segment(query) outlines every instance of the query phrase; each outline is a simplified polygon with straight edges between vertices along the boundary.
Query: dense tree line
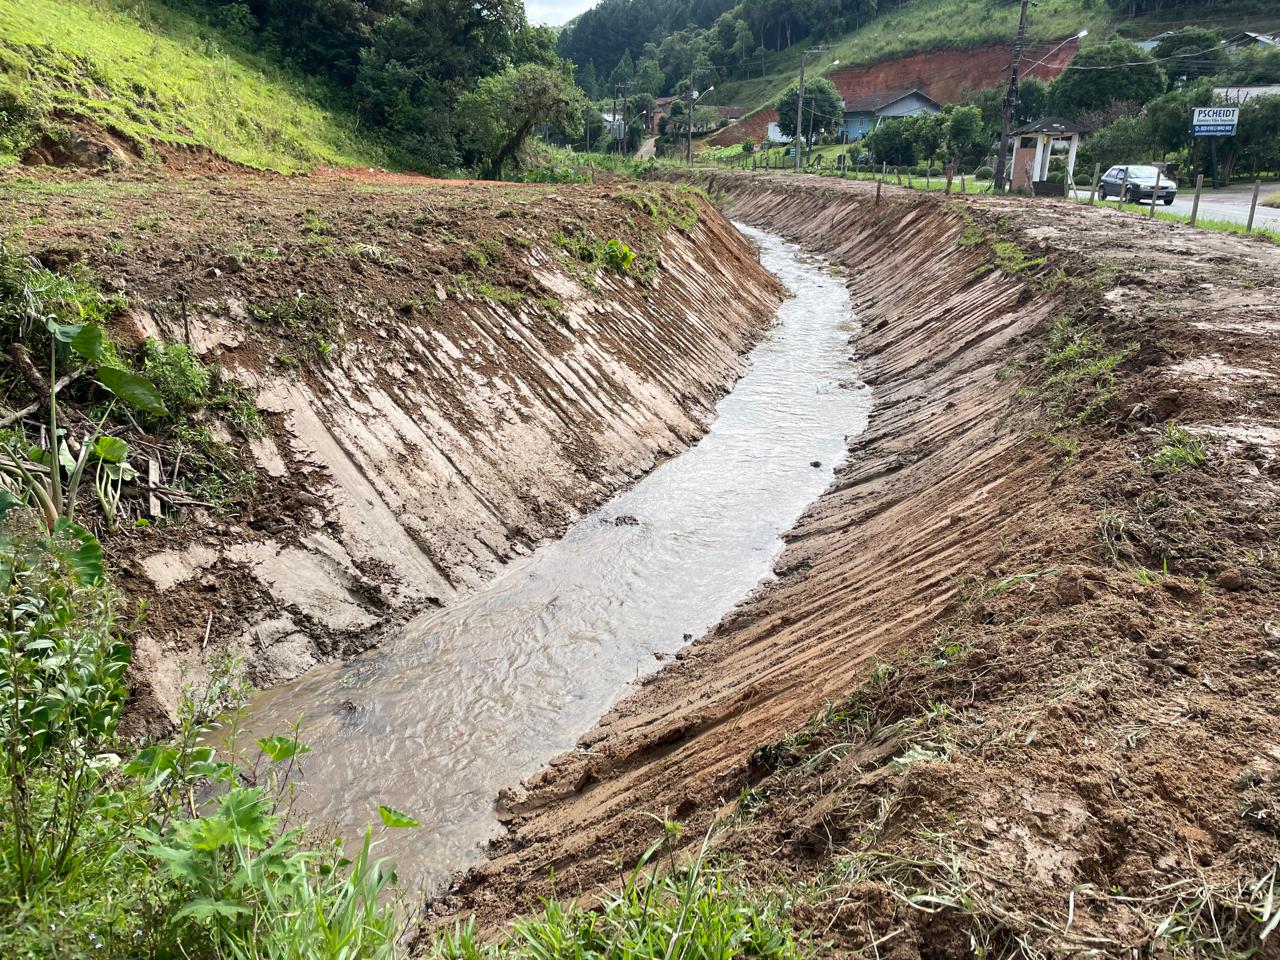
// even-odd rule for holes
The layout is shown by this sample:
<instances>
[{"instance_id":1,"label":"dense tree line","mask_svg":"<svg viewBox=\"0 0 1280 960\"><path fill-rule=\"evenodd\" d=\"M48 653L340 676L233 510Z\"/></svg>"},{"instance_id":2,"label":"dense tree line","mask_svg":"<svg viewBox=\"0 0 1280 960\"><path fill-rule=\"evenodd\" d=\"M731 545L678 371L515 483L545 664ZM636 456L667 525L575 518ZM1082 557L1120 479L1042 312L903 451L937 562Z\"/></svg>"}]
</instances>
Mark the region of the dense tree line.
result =
<instances>
[{"instance_id":1,"label":"dense tree line","mask_svg":"<svg viewBox=\"0 0 1280 960\"><path fill-rule=\"evenodd\" d=\"M386 141L406 164L425 169L476 167L496 177L516 160L525 135L539 124L552 122L574 134L580 122L581 94L573 84L571 66L557 55L553 30L529 26L521 0L167 0L249 45L268 53L327 83L335 96L347 102L374 136Z\"/></svg>"},{"instance_id":2,"label":"dense tree line","mask_svg":"<svg viewBox=\"0 0 1280 960\"><path fill-rule=\"evenodd\" d=\"M908 0L605 0L579 17L559 34L558 52L578 65L578 79L590 96L610 97L620 85L632 82L652 95L678 92L691 76L705 75L715 79L745 77L765 72L767 54L806 40L833 38L857 28L882 11L898 7Z\"/></svg>"}]
</instances>

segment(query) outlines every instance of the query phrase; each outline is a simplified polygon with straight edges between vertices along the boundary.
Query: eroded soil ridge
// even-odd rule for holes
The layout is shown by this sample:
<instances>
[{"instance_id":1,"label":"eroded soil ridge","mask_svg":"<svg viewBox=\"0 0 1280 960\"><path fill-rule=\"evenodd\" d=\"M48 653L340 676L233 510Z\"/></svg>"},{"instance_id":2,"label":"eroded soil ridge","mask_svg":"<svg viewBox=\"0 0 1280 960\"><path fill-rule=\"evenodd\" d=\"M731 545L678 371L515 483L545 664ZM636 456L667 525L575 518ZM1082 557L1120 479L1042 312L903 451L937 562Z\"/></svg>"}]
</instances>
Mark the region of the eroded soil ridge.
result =
<instances>
[{"instance_id":1,"label":"eroded soil ridge","mask_svg":"<svg viewBox=\"0 0 1280 960\"><path fill-rule=\"evenodd\" d=\"M869 429L853 443L833 485L797 524L777 565L780 575L614 711L570 753L504 801L511 828L488 864L472 872L433 912L500 923L554 890L561 894L612 881L661 832L661 817L682 820L691 843L717 822L716 848L735 863L734 876L785 894L793 916L830 955L959 956L1009 953L1128 956L1135 950L1257 949L1265 898L1280 852L1274 818L1280 805L1280 596L1280 404L1277 390L1280 252L1270 245L1070 204L997 199L941 200L855 182L727 173L703 179L733 216L798 241L848 267L863 329L856 346L876 397Z\"/></svg>"}]
</instances>

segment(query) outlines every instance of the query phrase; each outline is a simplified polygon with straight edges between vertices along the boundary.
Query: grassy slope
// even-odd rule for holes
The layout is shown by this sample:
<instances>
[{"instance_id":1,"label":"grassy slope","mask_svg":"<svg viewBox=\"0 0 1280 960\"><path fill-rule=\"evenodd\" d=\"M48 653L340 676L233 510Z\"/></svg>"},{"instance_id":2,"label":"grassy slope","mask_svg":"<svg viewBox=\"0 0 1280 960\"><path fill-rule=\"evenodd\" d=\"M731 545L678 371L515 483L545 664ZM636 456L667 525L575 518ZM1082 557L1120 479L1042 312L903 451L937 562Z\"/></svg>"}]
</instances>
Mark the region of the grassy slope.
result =
<instances>
[{"instance_id":1,"label":"grassy slope","mask_svg":"<svg viewBox=\"0 0 1280 960\"><path fill-rule=\"evenodd\" d=\"M988 0L916 0L908 6L886 13L862 28L832 41L829 61L839 59L842 65L869 64L919 51L947 47L963 48L1013 40L1016 32L1019 6L1016 2L993 3ZM1030 10L1027 35L1031 41L1056 40L1086 28L1090 33L1086 42L1100 42L1117 29L1128 36L1146 36L1176 26L1170 19L1177 11L1120 23L1103 0L1040 0ZM720 83L708 102L731 103L753 109L771 102L798 73L800 52L810 45L803 42L768 59L766 76ZM1259 16L1257 0L1236 0L1214 5L1210 11L1181 11L1186 23L1209 25L1219 24L1255 29L1280 25L1280 12ZM1042 44L1031 48L1037 58L1050 49ZM833 68L819 69L820 74L829 74Z\"/></svg>"},{"instance_id":2,"label":"grassy slope","mask_svg":"<svg viewBox=\"0 0 1280 960\"><path fill-rule=\"evenodd\" d=\"M244 51L221 46L189 18L157 5L150 6L146 24L98 0L0 0L0 90L17 88L25 100L110 125L141 142L156 141L204 146L227 158L257 167L289 171L324 163L338 165L382 164L381 150L358 137L353 120L323 105L321 91L309 90L301 80Z\"/></svg>"}]
</instances>

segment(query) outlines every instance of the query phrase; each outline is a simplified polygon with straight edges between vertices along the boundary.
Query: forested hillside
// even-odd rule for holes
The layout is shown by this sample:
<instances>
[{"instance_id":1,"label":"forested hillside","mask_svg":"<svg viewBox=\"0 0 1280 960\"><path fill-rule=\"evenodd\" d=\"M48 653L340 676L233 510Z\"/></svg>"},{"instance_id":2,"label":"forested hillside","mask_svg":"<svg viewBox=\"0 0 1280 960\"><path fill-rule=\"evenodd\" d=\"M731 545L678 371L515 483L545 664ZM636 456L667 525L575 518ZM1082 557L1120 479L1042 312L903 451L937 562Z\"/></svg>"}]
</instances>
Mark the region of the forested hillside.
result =
<instances>
[{"instance_id":1,"label":"forested hillside","mask_svg":"<svg viewBox=\"0 0 1280 960\"><path fill-rule=\"evenodd\" d=\"M589 95L610 96L618 84L633 83L635 91L657 95L674 92L693 75L701 86L716 84L715 102L757 107L779 90L778 75L795 73L799 51L820 42L832 45L831 55L845 63L867 63L935 48L964 48L1011 41L1017 29L1019 0L737 0L714 12L709 0L700 5L678 0L653 5L643 0L606 0L563 29L558 42L559 52L577 65L577 76ZM1061 38L1087 28L1091 43L1116 30L1145 36L1191 22L1267 27L1280 21L1280 12L1270 0L1042 0L1032 6L1027 35L1033 39Z\"/></svg>"},{"instance_id":2,"label":"forested hillside","mask_svg":"<svg viewBox=\"0 0 1280 960\"><path fill-rule=\"evenodd\" d=\"M568 65L557 56L553 31L528 25L521 0L178 0L142 5L120 0L0 0L0 154L16 158L43 141L49 153L70 136L67 125L86 120L108 127L144 152L152 142L197 145L249 165L287 170L323 163L381 163L433 171L467 168L493 174L509 161L534 125L550 121L574 130L580 122L582 104Z\"/></svg>"}]
</instances>

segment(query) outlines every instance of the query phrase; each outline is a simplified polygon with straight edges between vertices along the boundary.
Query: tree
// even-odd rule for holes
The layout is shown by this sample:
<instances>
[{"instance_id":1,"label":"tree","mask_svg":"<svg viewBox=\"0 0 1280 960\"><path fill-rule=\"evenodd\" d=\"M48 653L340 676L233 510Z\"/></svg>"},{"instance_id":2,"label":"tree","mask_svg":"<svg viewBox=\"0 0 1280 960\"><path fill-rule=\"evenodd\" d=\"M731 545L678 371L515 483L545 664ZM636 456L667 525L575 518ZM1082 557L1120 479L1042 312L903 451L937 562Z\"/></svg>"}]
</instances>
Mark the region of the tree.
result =
<instances>
[{"instance_id":1,"label":"tree","mask_svg":"<svg viewBox=\"0 0 1280 960\"><path fill-rule=\"evenodd\" d=\"M937 158L945 140L947 118L942 114L921 113L903 118L903 122L913 143L915 156L920 162L929 162Z\"/></svg>"},{"instance_id":2,"label":"tree","mask_svg":"<svg viewBox=\"0 0 1280 960\"><path fill-rule=\"evenodd\" d=\"M805 100L801 136L807 136L812 119L812 130L815 135L833 131L843 119L843 100L831 81L823 77L813 77L806 80L804 95ZM785 136L796 137L796 121L798 82L792 82L775 103L774 107L778 115L778 127Z\"/></svg>"},{"instance_id":3,"label":"tree","mask_svg":"<svg viewBox=\"0 0 1280 960\"><path fill-rule=\"evenodd\" d=\"M1133 164L1153 160L1158 156L1159 150L1153 139L1149 123L1145 117L1122 117L1091 135L1085 143L1081 156L1085 163L1094 162L1099 163L1104 171L1111 166L1118 163Z\"/></svg>"},{"instance_id":4,"label":"tree","mask_svg":"<svg viewBox=\"0 0 1280 960\"><path fill-rule=\"evenodd\" d=\"M948 156L962 163L975 165L982 161L990 142L984 126L982 113L977 107L969 105L951 107L946 123L946 143Z\"/></svg>"},{"instance_id":5,"label":"tree","mask_svg":"<svg viewBox=\"0 0 1280 960\"><path fill-rule=\"evenodd\" d=\"M912 166L916 160L915 147L906 118L882 120L862 141L877 162L887 163L892 166Z\"/></svg>"},{"instance_id":6,"label":"tree","mask_svg":"<svg viewBox=\"0 0 1280 960\"><path fill-rule=\"evenodd\" d=\"M1161 61L1170 81L1175 82L1215 75L1225 67L1227 60L1226 49L1218 33L1211 29L1195 26L1187 26L1171 33L1159 41L1151 52L1157 61Z\"/></svg>"},{"instance_id":7,"label":"tree","mask_svg":"<svg viewBox=\"0 0 1280 960\"><path fill-rule=\"evenodd\" d=\"M485 178L497 178L508 164L517 159L526 139L539 124L551 123L571 137L580 135L585 98L569 78L566 70L557 70L538 64L525 64L482 79L474 91L463 96L457 103L465 158L480 167Z\"/></svg>"},{"instance_id":8,"label":"tree","mask_svg":"<svg viewBox=\"0 0 1280 960\"><path fill-rule=\"evenodd\" d=\"M1142 105L1165 91L1165 73L1149 54L1129 41L1115 39L1106 43L1082 50L1073 58L1066 71L1053 82L1050 99L1054 113L1073 120L1084 111L1101 110L1116 102Z\"/></svg>"},{"instance_id":9,"label":"tree","mask_svg":"<svg viewBox=\"0 0 1280 960\"><path fill-rule=\"evenodd\" d=\"M635 76L635 90L653 96L659 95L665 84L665 77L657 59L648 57L643 59L636 65Z\"/></svg>"},{"instance_id":10,"label":"tree","mask_svg":"<svg viewBox=\"0 0 1280 960\"><path fill-rule=\"evenodd\" d=\"M1280 84L1280 48L1252 48L1241 51L1230 59L1227 67L1220 76L1220 80L1228 84L1237 85L1259 85Z\"/></svg>"},{"instance_id":11,"label":"tree","mask_svg":"<svg viewBox=\"0 0 1280 960\"><path fill-rule=\"evenodd\" d=\"M617 63L609 78L610 86L609 93L614 93L617 87L631 83L635 78L636 72L635 65L630 50L626 50Z\"/></svg>"},{"instance_id":12,"label":"tree","mask_svg":"<svg viewBox=\"0 0 1280 960\"><path fill-rule=\"evenodd\" d=\"M1049 111L1049 85L1040 79L1032 77L1023 79L1019 85L1015 118L1018 125L1043 119ZM999 129L999 116L995 127Z\"/></svg>"}]
</instances>

